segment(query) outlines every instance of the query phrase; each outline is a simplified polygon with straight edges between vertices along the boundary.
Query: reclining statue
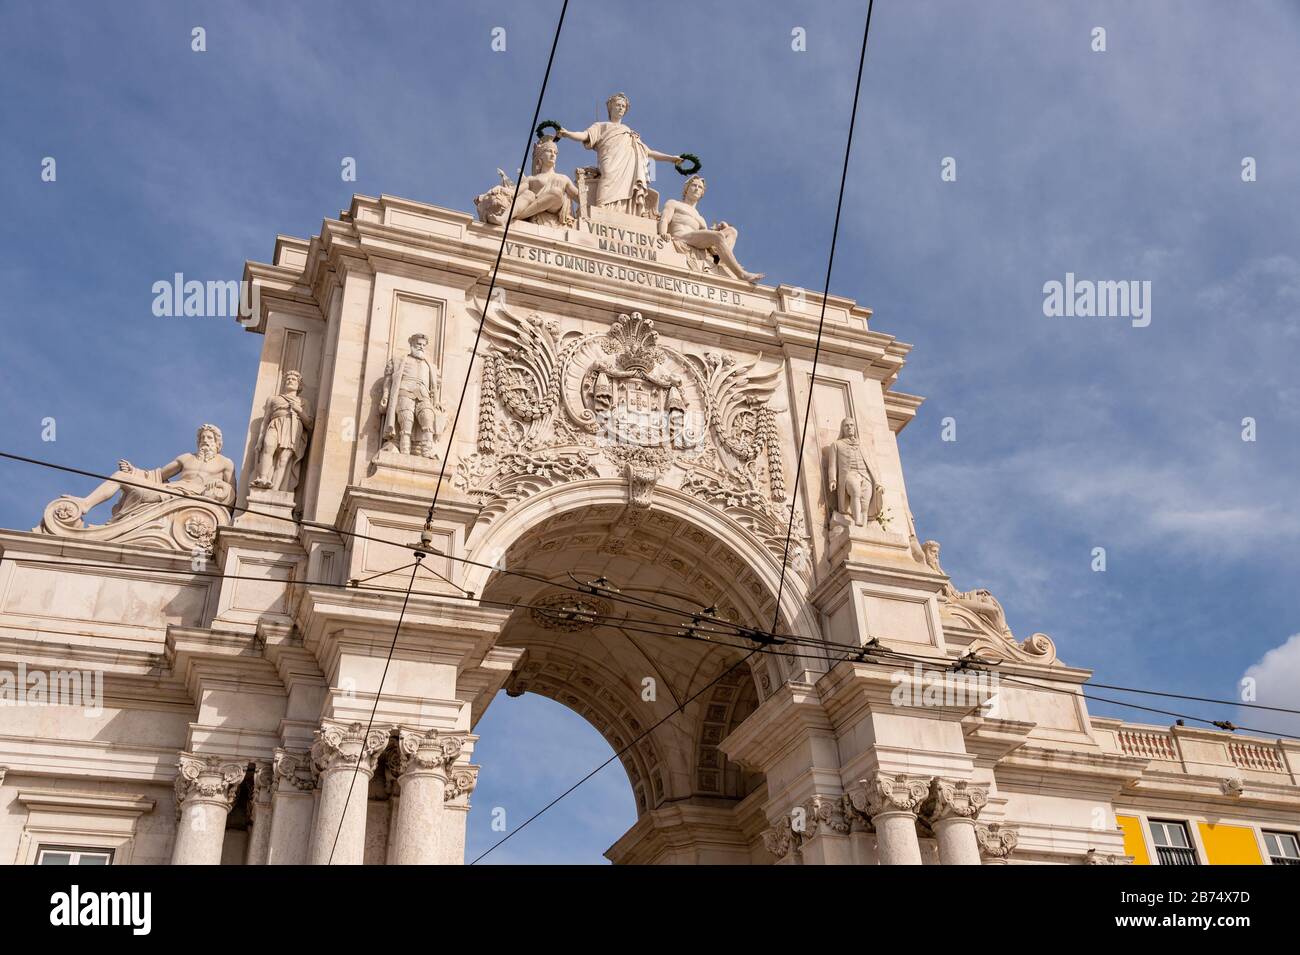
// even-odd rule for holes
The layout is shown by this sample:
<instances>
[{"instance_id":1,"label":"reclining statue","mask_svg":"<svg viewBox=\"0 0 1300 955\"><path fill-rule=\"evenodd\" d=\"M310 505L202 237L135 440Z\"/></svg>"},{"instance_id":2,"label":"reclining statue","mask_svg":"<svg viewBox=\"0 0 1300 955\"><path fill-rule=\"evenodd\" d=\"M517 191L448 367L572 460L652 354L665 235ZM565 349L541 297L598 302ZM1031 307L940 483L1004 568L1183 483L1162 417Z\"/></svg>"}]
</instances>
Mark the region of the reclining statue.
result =
<instances>
[{"instance_id":1,"label":"reclining statue","mask_svg":"<svg viewBox=\"0 0 1300 955\"><path fill-rule=\"evenodd\" d=\"M112 509L109 524L123 520L155 505L164 504L178 497L199 497L224 506L232 505L236 498L234 465L230 459L220 454L223 442L220 429L210 423L198 428L196 453L183 453L165 466L150 469L138 468L125 459L119 460L117 472L85 496L63 495L58 499L57 517L62 524L77 526L90 510L118 494L122 494Z\"/></svg>"}]
</instances>

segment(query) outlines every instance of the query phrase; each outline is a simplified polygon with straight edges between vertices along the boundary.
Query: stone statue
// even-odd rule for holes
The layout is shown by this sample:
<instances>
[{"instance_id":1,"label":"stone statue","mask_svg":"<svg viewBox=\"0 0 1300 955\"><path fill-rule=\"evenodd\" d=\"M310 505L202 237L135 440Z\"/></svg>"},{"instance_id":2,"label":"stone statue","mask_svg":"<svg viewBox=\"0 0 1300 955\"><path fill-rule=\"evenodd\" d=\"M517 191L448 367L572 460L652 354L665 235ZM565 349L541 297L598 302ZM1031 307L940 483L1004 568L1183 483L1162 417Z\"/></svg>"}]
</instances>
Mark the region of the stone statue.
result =
<instances>
[{"instance_id":1,"label":"stone statue","mask_svg":"<svg viewBox=\"0 0 1300 955\"><path fill-rule=\"evenodd\" d=\"M572 224L571 203L579 198L577 188L569 177L555 170L559 147L552 138L543 138L534 145L532 175L523 178L510 219L529 221L544 225L563 227ZM498 168L502 183L489 192L475 198L475 204L482 220L494 225L504 225L516 185Z\"/></svg>"},{"instance_id":2,"label":"stone statue","mask_svg":"<svg viewBox=\"0 0 1300 955\"><path fill-rule=\"evenodd\" d=\"M297 488L300 470L314 421L309 403L301 396L303 377L296 369L284 373L281 393L267 400L258 442L256 471L252 483L255 488L292 492Z\"/></svg>"},{"instance_id":3,"label":"stone statue","mask_svg":"<svg viewBox=\"0 0 1300 955\"><path fill-rule=\"evenodd\" d=\"M671 200L666 203L659 222L659 234L671 240L678 249L689 254L691 250L699 250L715 257L736 277L746 282L755 283L764 278L764 273L749 272L740 265L732 250L738 237L738 230L725 222L717 222L711 228L696 207L707 186L706 182L701 176L690 176L684 185L682 200Z\"/></svg>"},{"instance_id":4,"label":"stone statue","mask_svg":"<svg viewBox=\"0 0 1300 955\"><path fill-rule=\"evenodd\" d=\"M183 453L165 466L149 469L137 468L125 459L119 460L117 472L84 497L63 494L58 502L76 509L76 514L64 512L59 515L62 523L71 524L83 517L92 509L120 492L121 496L112 509L109 524L121 520L150 506L169 502L179 495L204 498L225 506L233 504L236 497L234 465L230 459L220 454L223 442L221 430L212 424L203 424L196 433L196 453Z\"/></svg>"},{"instance_id":5,"label":"stone statue","mask_svg":"<svg viewBox=\"0 0 1300 955\"><path fill-rule=\"evenodd\" d=\"M409 337L409 354L396 361L390 359L386 368L386 376L379 408L385 412L382 430L383 450L396 450L411 455L413 439L418 431L417 453L427 458L435 457L434 445L438 437L438 403L439 381L437 372L424 353L429 340L422 332Z\"/></svg>"},{"instance_id":6,"label":"stone statue","mask_svg":"<svg viewBox=\"0 0 1300 955\"><path fill-rule=\"evenodd\" d=\"M860 444L856 422L849 417L841 421L840 436L830 447L828 457L828 486L832 496L832 508L835 513L850 516L854 524L860 526L880 514L883 489L876 481Z\"/></svg>"},{"instance_id":7,"label":"stone statue","mask_svg":"<svg viewBox=\"0 0 1300 955\"><path fill-rule=\"evenodd\" d=\"M950 581L946 581L942 593L944 598L969 610L991 625L1000 634L1011 637L1011 632L1007 624L1004 609L998 600L987 589L977 589L965 592L957 591ZM927 563L936 573L947 576L940 565L939 560L940 545L937 541L928 540L921 546Z\"/></svg>"},{"instance_id":8,"label":"stone statue","mask_svg":"<svg viewBox=\"0 0 1300 955\"><path fill-rule=\"evenodd\" d=\"M630 101L624 93L616 93L607 100L608 122L596 122L581 133L560 129L556 136L576 141L596 151L599 173L595 206L633 215L653 218L656 214L647 179L649 159L677 163L683 161L683 157L659 152L648 147L636 132L621 122L630 107Z\"/></svg>"}]
</instances>

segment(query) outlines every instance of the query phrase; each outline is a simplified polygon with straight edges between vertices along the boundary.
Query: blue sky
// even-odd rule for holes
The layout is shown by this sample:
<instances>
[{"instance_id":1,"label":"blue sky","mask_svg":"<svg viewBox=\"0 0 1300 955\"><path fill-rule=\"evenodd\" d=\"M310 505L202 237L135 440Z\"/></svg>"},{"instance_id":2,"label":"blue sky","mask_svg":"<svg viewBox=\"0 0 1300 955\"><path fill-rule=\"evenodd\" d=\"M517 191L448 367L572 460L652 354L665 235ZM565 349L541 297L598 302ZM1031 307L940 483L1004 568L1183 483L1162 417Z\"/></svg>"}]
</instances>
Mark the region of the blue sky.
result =
<instances>
[{"instance_id":1,"label":"blue sky","mask_svg":"<svg viewBox=\"0 0 1300 955\"><path fill-rule=\"evenodd\" d=\"M1016 633L1049 632L1067 663L1094 667L1099 681L1231 698L1248 669L1259 677L1261 702L1300 707L1300 619L1294 589L1300 574L1300 384L1300 125L1295 124L1300 7L1284 2L877 2L832 289L874 308L874 326L916 346L898 387L929 398L900 441L919 534L942 541L944 566L961 589L986 585L1002 599ZM268 259L276 233L309 237L355 193L390 193L463 210L521 155L559 3L133 3L62 5L9 1L0 33L0 186L5 204L1 448L92 469L171 459L205 419L238 436L245 427L260 340L227 320L153 317L151 284L178 271L199 279L239 278L244 259ZM865 5L720 2L572 2L542 114L577 129L600 117L610 91L630 94L630 122L655 149L699 153L710 184L704 214L738 225L740 260L776 283L821 287ZM491 843L490 807L518 823L610 753L601 738L556 703L501 698L480 725L483 778L471 822L470 853ZM614 765L501 850L501 861L594 861L634 818L627 783ZM1152 321L1043 317L1042 285L1065 276L1152 282ZM48 499L90 483L10 462L0 465L0 525L30 528ZM1300 734L1300 723L1179 703L1167 707ZM587 161L571 142L561 150L562 170ZM190 51L192 27L207 29L207 53ZM57 159L57 182L39 180L44 156ZM41 442L41 420L56 417L57 442ZM957 442L940 441L942 418L956 418ZM940 181L940 161L956 158L957 182ZM1106 547L1108 571L1091 571L1091 550ZM357 159L357 182L340 180L344 156ZM1256 158L1258 182L1241 181L1244 156ZM1241 441L1242 418L1257 420L1258 441ZM507 29L506 53L489 47L494 26ZM807 29L807 52L791 50L793 27ZM1095 26L1107 29L1107 52L1090 50Z\"/></svg>"}]
</instances>

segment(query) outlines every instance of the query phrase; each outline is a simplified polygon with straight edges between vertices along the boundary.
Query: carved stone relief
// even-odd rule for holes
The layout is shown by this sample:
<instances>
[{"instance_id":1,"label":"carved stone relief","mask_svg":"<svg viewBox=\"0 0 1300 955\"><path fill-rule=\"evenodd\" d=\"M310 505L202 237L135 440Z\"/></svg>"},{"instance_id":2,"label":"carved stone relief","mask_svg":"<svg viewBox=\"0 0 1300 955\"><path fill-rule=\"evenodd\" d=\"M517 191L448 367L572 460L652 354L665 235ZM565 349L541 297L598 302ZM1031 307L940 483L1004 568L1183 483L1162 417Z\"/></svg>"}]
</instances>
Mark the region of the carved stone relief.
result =
<instances>
[{"instance_id":1,"label":"carved stone relief","mask_svg":"<svg viewBox=\"0 0 1300 955\"><path fill-rule=\"evenodd\" d=\"M775 413L768 403L780 375L779 367L763 370L759 360L743 361L722 353L685 353L662 344L653 321L636 312L620 315L606 332L589 334L560 328L558 323L496 305L488 309L482 328L490 346L484 358L478 418L477 452L458 462L453 482L485 507L481 519L491 521L513 503L555 484L597 476L622 478L627 482L629 511L645 510L660 483L675 486L724 512L761 539L778 556L784 553L790 515ZM797 511L788 559L799 573L810 573L806 527Z\"/></svg>"}]
</instances>

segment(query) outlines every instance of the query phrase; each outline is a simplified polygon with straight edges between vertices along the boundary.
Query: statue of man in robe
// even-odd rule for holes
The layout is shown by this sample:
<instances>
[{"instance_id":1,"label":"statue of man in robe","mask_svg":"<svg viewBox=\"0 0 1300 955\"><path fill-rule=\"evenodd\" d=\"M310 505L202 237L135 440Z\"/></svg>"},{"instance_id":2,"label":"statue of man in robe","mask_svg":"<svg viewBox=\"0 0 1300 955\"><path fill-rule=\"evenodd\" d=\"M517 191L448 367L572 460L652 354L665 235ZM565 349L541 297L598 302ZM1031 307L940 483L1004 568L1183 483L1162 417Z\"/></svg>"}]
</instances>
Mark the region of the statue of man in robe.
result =
<instances>
[{"instance_id":1,"label":"statue of man in robe","mask_svg":"<svg viewBox=\"0 0 1300 955\"><path fill-rule=\"evenodd\" d=\"M409 338L409 354L396 361L389 360L379 408L385 412L382 433L384 450L397 450L404 454L412 454L413 438L418 432L417 453L427 458L435 457L434 445L438 437L438 401L439 381L437 372L426 356L427 336L418 332Z\"/></svg>"},{"instance_id":2,"label":"statue of man in robe","mask_svg":"<svg viewBox=\"0 0 1300 955\"><path fill-rule=\"evenodd\" d=\"M656 209L648 208L648 161L652 159L675 163L683 161L683 157L659 152L647 146L636 132L621 122L631 105L628 97L620 91L607 100L608 122L596 122L580 133L560 128L556 137L571 139L596 152L600 175L597 181L597 192L594 205L607 209L639 216L654 217Z\"/></svg>"},{"instance_id":3,"label":"statue of man in robe","mask_svg":"<svg viewBox=\"0 0 1300 955\"><path fill-rule=\"evenodd\" d=\"M860 526L877 515L880 510L883 490L875 479L861 446L856 423L851 417L841 421L840 436L830 447L828 457L829 489L833 496L833 511L850 516L854 523Z\"/></svg>"},{"instance_id":4,"label":"statue of man in robe","mask_svg":"<svg viewBox=\"0 0 1300 955\"><path fill-rule=\"evenodd\" d=\"M314 421L309 403L301 396L302 376L296 369L285 372L281 393L268 399L257 447L258 456L255 475L252 481L253 487L292 492L296 489L301 465Z\"/></svg>"},{"instance_id":5,"label":"statue of man in robe","mask_svg":"<svg viewBox=\"0 0 1300 955\"><path fill-rule=\"evenodd\" d=\"M223 442L221 430L212 424L204 424L197 430L196 453L183 453L169 463L159 468L137 468L125 459L119 460L117 471L83 498L65 494L60 498L76 507L76 514L66 518L67 524L83 517L92 509L120 492L121 496L112 509L109 523L120 520L152 505L165 503L177 497L201 497L226 506L233 504L236 498L234 465L230 459L220 454Z\"/></svg>"}]
</instances>

